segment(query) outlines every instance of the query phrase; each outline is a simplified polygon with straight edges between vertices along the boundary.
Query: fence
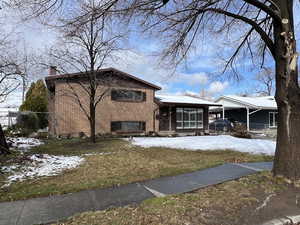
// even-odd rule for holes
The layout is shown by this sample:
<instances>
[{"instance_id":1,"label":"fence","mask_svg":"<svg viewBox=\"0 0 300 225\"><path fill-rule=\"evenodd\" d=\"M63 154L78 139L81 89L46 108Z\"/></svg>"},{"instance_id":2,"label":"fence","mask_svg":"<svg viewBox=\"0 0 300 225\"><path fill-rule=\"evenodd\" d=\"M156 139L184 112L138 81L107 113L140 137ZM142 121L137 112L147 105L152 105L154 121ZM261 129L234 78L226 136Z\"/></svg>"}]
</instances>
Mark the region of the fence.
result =
<instances>
[{"instance_id":1,"label":"fence","mask_svg":"<svg viewBox=\"0 0 300 225\"><path fill-rule=\"evenodd\" d=\"M33 113L37 115L39 119L39 123L41 123L41 117L43 121L47 123L49 118L49 114L51 113L45 112L36 112L26 111L22 112L17 110L6 110L2 108L2 110L0 107L0 123L4 130L10 127L11 127L17 123L17 120L18 116ZM42 115L44 116L41 116Z\"/></svg>"},{"instance_id":2,"label":"fence","mask_svg":"<svg viewBox=\"0 0 300 225\"><path fill-rule=\"evenodd\" d=\"M4 109L0 110L0 123L4 129L5 128L6 128L11 126L15 124L16 123L16 119L18 114L18 111L2 110Z\"/></svg>"},{"instance_id":3,"label":"fence","mask_svg":"<svg viewBox=\"0 0 300 225\"><path fill-rule=\"evenodd\" d=\"M21 115L32 114L30 113L36 114L38 118L37 123L37 131L45 132L46 131L51 131L51 134L56 134L57 125L57 121L59 120L63 127L63 129L65 129L69 131L74 127L74 123L65 122L64 120L64 116L62 117L58 117L55 113L43 112L21 111L16 110L12 111L13 110L4 110L0 108L0 123L3 129L6 130L16 124L18 119L17 118ZM36 126L31 123L36 120L28 119L23 119L19 121L23 121L21 126L24 126L24 121L26 120L27 121L25 126L27 127L28 125L29 130ZM42 125L46 122L46 127ZM43 129L38 129L41 128Z\"/></svg>"}]
</instances>

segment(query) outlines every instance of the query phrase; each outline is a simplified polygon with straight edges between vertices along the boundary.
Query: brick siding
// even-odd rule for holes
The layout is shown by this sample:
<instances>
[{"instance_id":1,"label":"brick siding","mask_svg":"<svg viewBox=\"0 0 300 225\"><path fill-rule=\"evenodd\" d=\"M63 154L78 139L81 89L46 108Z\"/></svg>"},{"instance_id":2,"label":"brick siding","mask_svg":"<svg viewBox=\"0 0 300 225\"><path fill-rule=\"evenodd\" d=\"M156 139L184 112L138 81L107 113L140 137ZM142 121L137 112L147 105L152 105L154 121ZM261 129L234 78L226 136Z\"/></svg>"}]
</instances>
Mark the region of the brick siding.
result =
<instances>
[{"instance_id":1,"label":"brick siding","mask_svg":"<svg viewBox=\"0 0 300 225\"><path fill-rule=\"evenodd\" d=\"M154 89L145 86L131 81L121 81L119 88L123 89L136 90L146 92L146 101L140 102L120 102L111 100L110 94L107 94L104 98L98 105L96 109L96 134L100 133L102 134L111 132L111 121L146 121L146 132L154 131L154 129L158 130L158 121L155 119L154 112L157 106L154 102ZM70 94L72 89L70 88L70 84L78 95L86 110L88 113L88 96L79 84L73 84L60 81L56 81L55 88L55 95L51 94L49 100L49 105L52 112L54 112L50 119L50 133L57 135L68 135L77 136L79 132L83 132L88 135L90 134L89 122L83 111L74 97ZM104 86L99 89L102 94L104 89L110 89L110 88ZM118 88L116 84L113 88Z\"/></svg>"}]
</instances>

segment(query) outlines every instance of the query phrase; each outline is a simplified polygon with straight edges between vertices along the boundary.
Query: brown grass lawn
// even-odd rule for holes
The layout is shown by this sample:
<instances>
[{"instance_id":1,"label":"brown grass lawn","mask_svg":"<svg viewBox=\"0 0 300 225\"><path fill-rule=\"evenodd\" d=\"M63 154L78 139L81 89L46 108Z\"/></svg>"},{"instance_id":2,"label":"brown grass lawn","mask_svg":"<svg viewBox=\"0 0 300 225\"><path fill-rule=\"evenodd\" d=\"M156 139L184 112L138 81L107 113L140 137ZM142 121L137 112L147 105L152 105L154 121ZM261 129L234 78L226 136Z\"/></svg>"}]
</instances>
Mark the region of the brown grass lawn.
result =
<instances>
[{"instance_id":1,"label":"brown grass lawn","mask_svg":"<svg viewBox=\"0 0 300 225\"><path fill-rule=\"evenodd\" d=\"M146 180L163 176L168 176L197 170L215 166L227 162L242 162L267 161L272 160L272 157L259 155L255 155L231 151L187 151L163 148L144 148L130 145L129 142L118 139L100 139L96 144L92 144L85 140L74 139L70 140L49 140L45 145L34 148L29 154L38 153L43 153L59 155L81 155L87 153L94 153L111 152L114 154L102 155L96 155L83 156L87 160L82 165L75 169L67 171L59 175L55 176L36 179L15 183L5 189L0 189L0 201L10 201L40 196L44 196L67 193L93 188L100 188ZM0 177L0 186L2 186L5 176Z\"/></svg>"},{"instance_id":2,"label":"brown grass lawn","mask_svg":"<svg viewBox=\"0 0 300 225\"><path fill-rule=\"evenodd\" d=\"M258 225L270 220L292 212L291 210L297 210L296 199L300 189L292 187L282 179L274 178L268 172L252 175L241 179L202 189L189 193L169 196L161 198L155 198L144 201L140 206L130 206L105 210L104 211L88 212L76 215L63 222L56 224L63 225L110 225L114 224L119 225L214 225ZM266 207L259 208L271 194L272 196ZM281 211L284 214L280 215Z\"/></svg>"}]
</instances>

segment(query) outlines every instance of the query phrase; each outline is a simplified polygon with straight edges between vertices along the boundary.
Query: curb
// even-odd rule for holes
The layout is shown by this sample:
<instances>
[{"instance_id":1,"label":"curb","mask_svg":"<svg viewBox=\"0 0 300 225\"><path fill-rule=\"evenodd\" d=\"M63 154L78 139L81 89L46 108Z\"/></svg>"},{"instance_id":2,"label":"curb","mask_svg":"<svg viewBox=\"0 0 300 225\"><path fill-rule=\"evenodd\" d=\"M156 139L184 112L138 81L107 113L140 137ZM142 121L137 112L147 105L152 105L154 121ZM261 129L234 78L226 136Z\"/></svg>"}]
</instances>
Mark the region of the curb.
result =
<instances>
[{"instance_id":1,"label":"curb","mask_svg":"<svg viewBox=\"0 0 300 225\"><path fill-rule=\"evenodd\" d=\"M300 223L300 215L295 215L297 216L287 216L284 218L273 219L273 220L267 222L262 224L263 225L298 225L296 224Z\"/></svg>"}]
</instances>

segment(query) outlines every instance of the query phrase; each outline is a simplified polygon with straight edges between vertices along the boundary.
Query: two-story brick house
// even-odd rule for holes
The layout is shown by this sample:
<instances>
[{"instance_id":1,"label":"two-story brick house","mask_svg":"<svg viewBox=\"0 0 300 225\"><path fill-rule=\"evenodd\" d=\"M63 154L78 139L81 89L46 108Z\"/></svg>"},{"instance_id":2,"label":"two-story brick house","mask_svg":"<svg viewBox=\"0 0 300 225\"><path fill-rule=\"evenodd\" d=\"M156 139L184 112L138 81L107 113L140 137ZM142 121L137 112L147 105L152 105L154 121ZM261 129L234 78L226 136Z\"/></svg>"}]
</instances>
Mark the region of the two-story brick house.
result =
<instances>
[{"instance_id":1,"label":"two-story brick house","mask_svg":"<svg viewBox=\"0 0 300 225\"><path fill-rule=\"evenodd\" d=\"M99 79L108 75L112 78L109 83L102 85L106 87L108 93L99 104L96 109L96 133L106 134L107 133L141 133L160 132L164 133L187 132L203 132L208 130L208 109L210 105L217 105L217 104L196 98L185 96L171 96L155 95L155 92L162 88L124 72L111 68L98 70ZM80 85L75 86L79 78L84 82L86 75L85 73L78 73L57 75L52 68L51 74L45 78L49 93L49 131L54 135L70 135L77 136L81 131L89 136L89 123L82 109L76 100L66 93L70 88L70 82L72 85L72 91L76 91L77 98L81 98L81 102L88 104L88 97L82 89Z\"/></svg>"}]
</instances>

